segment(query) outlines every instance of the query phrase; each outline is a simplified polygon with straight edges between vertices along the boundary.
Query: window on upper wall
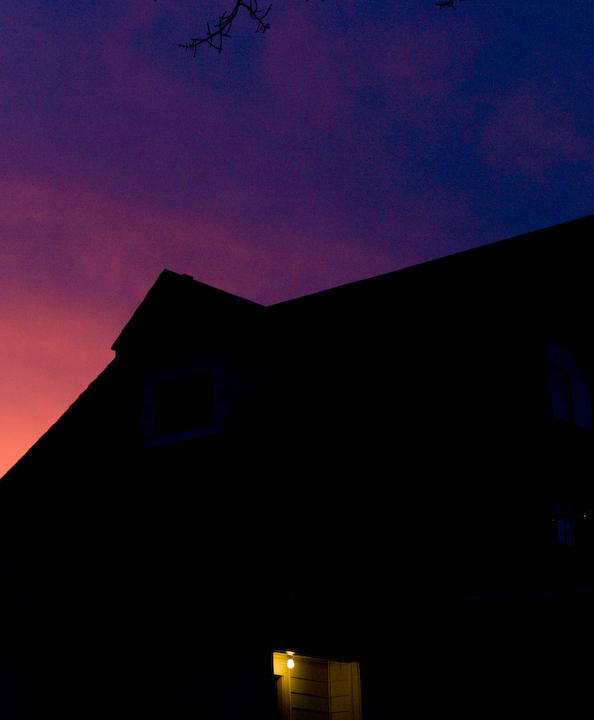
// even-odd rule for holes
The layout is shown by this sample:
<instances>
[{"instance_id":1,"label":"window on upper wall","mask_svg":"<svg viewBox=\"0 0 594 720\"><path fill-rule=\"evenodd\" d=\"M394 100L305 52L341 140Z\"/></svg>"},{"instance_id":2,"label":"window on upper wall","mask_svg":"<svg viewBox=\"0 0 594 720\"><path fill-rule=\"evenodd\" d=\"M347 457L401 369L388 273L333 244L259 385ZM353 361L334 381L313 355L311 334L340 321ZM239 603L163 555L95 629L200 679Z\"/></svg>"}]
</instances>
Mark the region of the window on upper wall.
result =
<instances>
[{"instance_id":1,"label":"window on upper wall","mask_svg":"<svg viewBox=\"0 0 594 720\"><path fill-rule=\"evenodd\" d=\"M154 384L154 435L161 436L186 431L208 426L214 423L213 378L213 371L206 371L169 379Z\"/></svg>"},{"instance_id":2,"label":"window on upper wall","mask_svg":"<svg viewBox=\"0 0 594 720\"><path fill-rule=\"evenodd\" d=\"M549 368L549 378L552 413L553 417L581 428L592 430L592 409L589 389L579 370L570 352L566 349L547 342L547 352Z\"/></svg>"},{"instance_id":3,"label":"window on upper wall","mask_svg":"<svg viewBox=\"0 0 594 720\"><path fill-rule=\"evenodd\" d=\"M572 506L563 503L555 502L554 507L555 521L557 541L562 545L571 546L575 546L575 533L574 510Z\"/></svg>"}]
</instances>

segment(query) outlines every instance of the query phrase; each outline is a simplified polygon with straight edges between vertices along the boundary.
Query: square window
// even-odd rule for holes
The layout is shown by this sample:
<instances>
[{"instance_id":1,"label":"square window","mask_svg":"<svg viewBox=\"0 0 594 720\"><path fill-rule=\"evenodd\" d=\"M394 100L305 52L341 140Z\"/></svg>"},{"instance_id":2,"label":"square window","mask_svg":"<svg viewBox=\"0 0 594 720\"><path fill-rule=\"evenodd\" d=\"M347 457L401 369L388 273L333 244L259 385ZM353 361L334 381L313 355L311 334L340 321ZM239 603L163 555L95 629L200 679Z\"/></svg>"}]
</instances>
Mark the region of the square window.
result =
<instances>
[{"instance_id":1,"label":"square window","mask_svg":"<svg viewBox=\"0 0 594 720\"><path fill-rule=\"evenodd\" d=\"M208 426L214 423L213 378L212 370L161 381L153 385L154 397L154 435L161 436L182 432Z\"/></svg>"}]
</instances>

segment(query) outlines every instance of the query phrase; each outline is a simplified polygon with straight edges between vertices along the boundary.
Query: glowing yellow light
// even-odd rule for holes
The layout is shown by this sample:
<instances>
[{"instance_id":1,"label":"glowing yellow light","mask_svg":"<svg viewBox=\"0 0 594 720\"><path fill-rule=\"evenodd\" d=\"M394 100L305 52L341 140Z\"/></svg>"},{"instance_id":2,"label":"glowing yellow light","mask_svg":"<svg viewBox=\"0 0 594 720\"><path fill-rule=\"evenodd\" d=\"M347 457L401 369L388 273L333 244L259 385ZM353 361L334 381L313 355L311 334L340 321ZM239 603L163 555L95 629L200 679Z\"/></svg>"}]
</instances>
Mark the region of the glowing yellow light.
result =
<instances>
[{"instance_id":1,"label":"glowing yellow light","mask_svg":"<svg viewBox=\"0 0 594 720\"><path fill-rule=\"evenodd\" d=\"M293 653L292 651L287 651L288 660L287 661L287 666L290 670L291 669L294 667L294 661L292 657Z\"/></svg>"}]
</instances>

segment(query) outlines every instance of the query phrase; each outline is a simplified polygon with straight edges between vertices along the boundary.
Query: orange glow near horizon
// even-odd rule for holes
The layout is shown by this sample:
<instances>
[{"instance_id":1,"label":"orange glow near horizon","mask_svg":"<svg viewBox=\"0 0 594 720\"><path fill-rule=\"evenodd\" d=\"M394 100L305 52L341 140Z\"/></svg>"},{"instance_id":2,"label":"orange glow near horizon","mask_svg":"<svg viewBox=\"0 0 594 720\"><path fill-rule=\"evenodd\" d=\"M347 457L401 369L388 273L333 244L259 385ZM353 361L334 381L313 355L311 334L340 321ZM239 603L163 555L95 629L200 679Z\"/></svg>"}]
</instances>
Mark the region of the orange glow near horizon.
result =
<instances>
[{"instance_id":1,"label":"orange glow near horizon","mask_svg":"<svg viewBox=\"0 0 594 720\"><path fill-rule=\"evenodd\" d=\"M3 351L0 362L0 479L59 418L113 358L113 352L109 349L113 340L113 331L99 322L84 309L76 310L62 306L44 306L38 302L23 303L10 320L0 320L0 341Z\"/></svg>"}]
</instances>

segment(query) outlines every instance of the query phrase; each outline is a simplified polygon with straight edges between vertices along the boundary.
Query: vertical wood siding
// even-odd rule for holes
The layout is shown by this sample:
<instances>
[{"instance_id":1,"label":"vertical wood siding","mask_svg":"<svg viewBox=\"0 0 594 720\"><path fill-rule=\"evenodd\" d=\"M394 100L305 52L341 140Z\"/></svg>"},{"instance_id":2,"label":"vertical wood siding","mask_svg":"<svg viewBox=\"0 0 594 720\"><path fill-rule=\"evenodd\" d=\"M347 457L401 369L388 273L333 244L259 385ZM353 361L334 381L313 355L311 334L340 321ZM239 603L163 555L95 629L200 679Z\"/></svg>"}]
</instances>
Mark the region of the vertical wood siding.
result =
<instances>
[{"instance_id":1,"label":"vertical wood siding","mask_svg":"<svg viewBox=\"0 0 594 720\"><path fill-rule=\"evenodd\" d=\"M295 667L291 670L286 666L287 656L283 653L274 653L274 674L281 677L279 691L284 693L284 701L279 696L279 706L282 720L361 720L361 705L359 671L359 665L355 662L341 662L294 655Z\"/></svg>"}]
</instances>

